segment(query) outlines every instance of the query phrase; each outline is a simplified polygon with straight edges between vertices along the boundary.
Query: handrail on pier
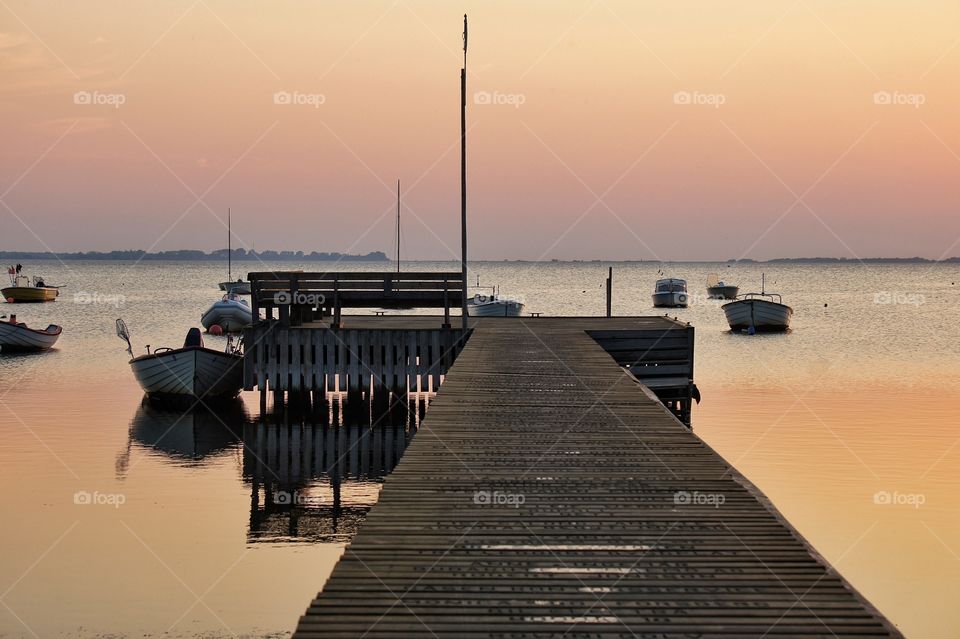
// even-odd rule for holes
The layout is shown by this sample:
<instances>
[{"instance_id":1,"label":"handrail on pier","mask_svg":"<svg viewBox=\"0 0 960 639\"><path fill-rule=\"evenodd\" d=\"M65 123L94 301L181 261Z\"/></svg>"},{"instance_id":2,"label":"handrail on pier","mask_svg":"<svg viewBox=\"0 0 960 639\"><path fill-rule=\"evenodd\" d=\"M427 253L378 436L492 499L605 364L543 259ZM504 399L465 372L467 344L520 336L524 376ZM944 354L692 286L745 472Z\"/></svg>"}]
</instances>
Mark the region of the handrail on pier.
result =
<instances>
[{"instance_id":1,"label":"handrail on pier","mask_svg":"<svg viewBox=\"0 0 960 639\"><path fill-rule=\"evenodd\" d=\"M466 285L460 272L312 272L290 271L286 272L252 272L247 275L251 285L251 305L254 317L260 318L260 309L266 310L266 321L274 320L274 309L277 309L277 318L281 323L294 325L320 317L331 316L333 325L340 326L342 308L374 308L397 309L422 308L443 308L446 327L450 324L450 308L463 306L466 293Z\"/></svg>"}]
</instances>

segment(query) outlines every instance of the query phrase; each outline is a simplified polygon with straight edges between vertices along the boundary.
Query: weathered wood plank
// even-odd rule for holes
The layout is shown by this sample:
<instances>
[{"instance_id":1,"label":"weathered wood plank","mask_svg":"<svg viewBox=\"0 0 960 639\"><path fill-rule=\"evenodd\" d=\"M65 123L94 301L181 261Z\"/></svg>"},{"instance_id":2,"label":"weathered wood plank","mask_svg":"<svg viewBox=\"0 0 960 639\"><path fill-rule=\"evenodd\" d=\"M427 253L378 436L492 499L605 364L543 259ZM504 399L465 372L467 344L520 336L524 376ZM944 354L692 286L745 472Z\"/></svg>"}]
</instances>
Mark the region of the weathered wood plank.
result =
<instances>
[{"instance_id":1,"label":"weathered wood plank","mask_svg":"<svg viewBox=\"0 0 960 639\"><path fill-rule=\"evenodd\" d=\"M383 488L379 499L320 593L301 619L295 637L648 637L673 638L802 637L894 637L900 634L791 528L760 492L633 380L585 329L591 325L603 330L657 330L676 346L693 334L684 324L665 319L506 320L476 323L465 347L450 366L447 336L418 330L409 341L422 349L419 366L411 352L411 375L447 375L418 433ZM662 371L693 370L690 363L667 363Z\"/></svg>"}]
</instances>

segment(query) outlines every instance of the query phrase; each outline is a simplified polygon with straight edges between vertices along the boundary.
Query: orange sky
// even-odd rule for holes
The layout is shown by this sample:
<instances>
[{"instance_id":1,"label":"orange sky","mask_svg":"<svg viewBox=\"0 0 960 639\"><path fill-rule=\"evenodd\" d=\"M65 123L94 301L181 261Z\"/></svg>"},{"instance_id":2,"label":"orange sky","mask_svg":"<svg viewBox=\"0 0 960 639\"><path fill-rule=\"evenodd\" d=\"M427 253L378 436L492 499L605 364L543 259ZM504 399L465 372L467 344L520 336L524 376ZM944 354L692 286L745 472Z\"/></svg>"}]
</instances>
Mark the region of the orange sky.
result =
<instances>
[{"instance_id":1,"label":"orange sky","mask_svg":"<svg viewBox=\"0 0 960 639\"><path fill-rule=\"evenodd\" d=\"M179 0L161 3L0 3L0 113L5 134L0 160L0 250L214 249L224 244L220 217L232 206L237 247L365 252L391 249L395 179L406 182L405 254L411 259L459 258L458 105L461 14L470 13L469 158L472 258L726 259L731 257L960 255L958 86L960 5L936 1L908 7L898 2L840 3L818 1L730 3L417 1L345 2ZM275 104L276 92L286 92L302 104Z\"/></svg>"}]
</instances>

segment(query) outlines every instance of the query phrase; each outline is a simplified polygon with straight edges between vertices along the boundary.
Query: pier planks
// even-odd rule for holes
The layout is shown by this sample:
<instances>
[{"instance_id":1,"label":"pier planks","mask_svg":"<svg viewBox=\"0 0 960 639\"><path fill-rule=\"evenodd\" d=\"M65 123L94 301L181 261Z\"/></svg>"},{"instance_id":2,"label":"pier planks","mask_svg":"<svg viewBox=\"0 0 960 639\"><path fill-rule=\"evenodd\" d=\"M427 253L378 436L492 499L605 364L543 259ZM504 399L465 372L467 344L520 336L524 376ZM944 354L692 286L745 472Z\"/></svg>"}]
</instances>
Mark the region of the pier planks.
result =
<instances>
[{"instance_id":1,"label":"pier planks","mask_svg":"<svg viewBox=\"0 0 960 639\"><path fill-rule=\"evenodd\" d=\"M899 636L896 630L809 547L759 492L622 370L585 330L586 320L565 322L522 319L479 324L451 368L417 435L383 488L380 499L299 624L295 637L564 637L869 637ZM612 326L617 320L592 320L596 330Z\"/></svg>"}]
</instances>

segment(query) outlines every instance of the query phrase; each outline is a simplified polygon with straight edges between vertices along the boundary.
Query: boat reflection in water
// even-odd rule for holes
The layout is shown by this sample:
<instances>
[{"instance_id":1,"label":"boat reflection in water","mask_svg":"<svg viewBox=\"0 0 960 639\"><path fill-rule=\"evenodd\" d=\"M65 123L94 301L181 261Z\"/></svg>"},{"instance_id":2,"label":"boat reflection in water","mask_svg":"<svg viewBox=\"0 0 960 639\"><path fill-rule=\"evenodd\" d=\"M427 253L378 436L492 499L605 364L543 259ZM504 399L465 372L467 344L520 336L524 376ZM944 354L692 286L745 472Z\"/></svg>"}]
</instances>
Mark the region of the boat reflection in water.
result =
<instances>
[{"instance_id":1,"label":"boat reflection in water","mask_svg":"<svg viewBox=\"0 0 960 639\"><path fill-rule=\"evenodd\" d=\"M183 465L200 465L209 457L217 457L235 450L240 444L244 426L250 419L242 401L237 398L218 403L214 411L201 404L188 410L165 407L145 397L131 422L130 431L130 441L142 447L174 459ZM125 465L118 459L118 470Z\"/></svg>"},{"instance_id":2,"label":"boat reflection in water","mask_svg":"<svg viewBox=\"0 0 960 639\"><path fill-rule=\"evenodd\" d=\"M386 405L368 401L346 402L345 393L328 393L326 400L314 406L280 406L258 418L250 418L241 398L219 403L212 410L201 405L187 411L163 407L144 398L131 423L127 448L116 458L117 475L124 476L129 472L131 449L138 446L179 466L195 467L232 455L242 467L242 481L250 491L249 543L346 543L351 539L378 497L383 478L395 467L418 427L431 394L409 395L409 402L402 398Z\"/></svg>"},{"instance_id":3,"label":"boat reflection in water","mask_svg":"<svg viewBox=\"0 0 960 639\"><path fill-rule=\"evenodd\" d=\"M251 501L248 542L313 542L346 543L354 536L369 510L377 500L382 482L397 463L416 432L425 410L427 398L423 395L381 406L365 402L350 407L342 393L330 394L322 406L297 415L288 410L277 410L255 423L248 424L243 431L243 478L250 485Z\"/></svg>"}]
</instances>

